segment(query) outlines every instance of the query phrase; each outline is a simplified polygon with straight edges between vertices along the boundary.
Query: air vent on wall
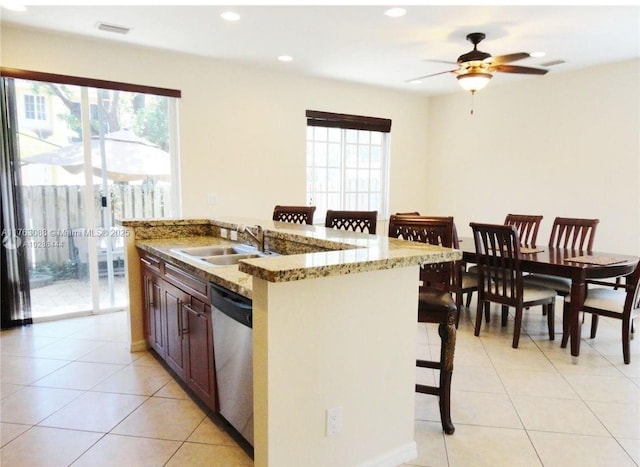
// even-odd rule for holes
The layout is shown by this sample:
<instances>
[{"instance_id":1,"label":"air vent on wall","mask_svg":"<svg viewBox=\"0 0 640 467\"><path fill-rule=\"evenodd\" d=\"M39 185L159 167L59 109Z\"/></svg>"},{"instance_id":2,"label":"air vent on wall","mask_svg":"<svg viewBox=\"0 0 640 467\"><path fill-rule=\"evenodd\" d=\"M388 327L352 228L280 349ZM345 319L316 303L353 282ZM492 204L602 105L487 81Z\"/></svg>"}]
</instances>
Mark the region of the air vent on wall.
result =
<instances>
[{"instance_id":1,"label":"air vent on wall","mask_svg":"<svg viewBox=\"0 0 640 467\"><path fill-rule=\"evenodd\" d=\"M130 32L130 28L125 27L106 23L100 22L95 26L100 30L115 33L122 34L126 34Z\"/></svg>"},{"instance_id":2,"label":"air vent on wall","mask_svg":"<svg viewBox=\"0 0 640 467\"><path fill-rule=\"evenodd\" d=\"M565 62L565 61L561 59L556 59L558 60L547 61L549 62L541 63L540 65L545 67L549 67L557 65L564 64Z\"/></svg>"}]
</instances>

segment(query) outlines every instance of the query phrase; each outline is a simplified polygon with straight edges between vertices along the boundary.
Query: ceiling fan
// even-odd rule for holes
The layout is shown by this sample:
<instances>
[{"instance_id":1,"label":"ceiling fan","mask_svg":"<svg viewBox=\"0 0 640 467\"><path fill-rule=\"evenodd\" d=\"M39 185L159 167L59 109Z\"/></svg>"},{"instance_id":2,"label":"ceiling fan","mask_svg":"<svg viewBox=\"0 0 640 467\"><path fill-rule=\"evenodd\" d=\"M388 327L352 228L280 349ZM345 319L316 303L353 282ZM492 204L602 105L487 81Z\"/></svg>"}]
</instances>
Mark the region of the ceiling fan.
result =
<instances>
[{"instance_id":1,"label":"ceiling fan","mask_svg":"<svg viewBox=\"0 0 640 467\"><path fill-rule=\"evenodd\" d=\"M452 73L456 75L459 83L465 90L471 91L472 94L486 86L492 77L492 73L497 72L540 75L546 74L549 70L529 67L511 65L508 64L526 58L531 57L529 53L523 52L497 56L478 50L477 45L487 36L483 33L475 32L467 35L466 39L470 41L474 46L473 50L459 56L457 60L457 68L416 78L409 81L416 81L435 76L447 73Z\"/></svg>"}]
</instances>

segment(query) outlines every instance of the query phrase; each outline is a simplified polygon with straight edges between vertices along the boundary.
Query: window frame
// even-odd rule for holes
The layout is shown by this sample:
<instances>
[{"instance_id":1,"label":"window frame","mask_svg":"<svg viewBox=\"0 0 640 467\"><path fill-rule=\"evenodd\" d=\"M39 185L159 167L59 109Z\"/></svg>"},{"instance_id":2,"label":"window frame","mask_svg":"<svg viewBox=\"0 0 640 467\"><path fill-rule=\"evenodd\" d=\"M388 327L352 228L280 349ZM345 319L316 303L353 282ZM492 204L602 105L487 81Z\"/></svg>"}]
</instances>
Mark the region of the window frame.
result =
<instances>
[{"instance_id":1,"label":"window frame","mask_svg":"<svg viewBox=\"0 0 640 467\"><path fill-rule=\"evenodd\" d=\"M46 100L44 96L35 95L31 94L24 94L24 118L31 121L38 122L47 121Z\"/></svg>"},{"instance_id":2,"label":"window frame","mask_svg":"<svg viewBox=\"0 0 640 467\"><path fill-rule=\"evenodd\" d=\"M315 135L316 131L315 127L325 128L327 132L327 157L326 166L318 166L314 160L311 165L306 161L306 194L308 201L312 204L318 205L317 201L320 194L326 196L326 209L343 209L354 210L353 204L346 201L349 196L355 196L355 206L361 205L359 197L363 195L368 197L367 208L361 207L357 210L377 210L380 219L388 219L389 189L390 146L390 138L391 120L381 118L307 110L307 144L316 144ZM369 132L369 139L372 132L381 133L381 143L372 145L380 148L380 162L379 167L371 167L371 149L372 142L360 142L361 131ZM340 146L340 161L339 166L332 165L329 159L330 132L335 129L339 129L341 133L339 140ZM358 186L358 172L363 170L359 160L360 147L368 147L367 156L367 190L361 191ZM327 171L325 191L317 191L314 186L315 182L314 173L318 169ZM340 171L339 192L329 189L330 182L329 173L331 169ZM347 145L356 146L356 164L352 167L347 165ZM372 192L371 187L372 173L378 169L380 174L380 189ZM356 169L355 191L346 185L347 171ZM357 131L355 144L349 140L349 131ZM380 196L377 207L371 205L372 195ZM337 193L340 205L335 207ZM309 159L309 149L307 149L305 158ZM313 136L310 141L309 137L310 128ZM331 194L335 195L330 203ZM317 211L322 214L322 208ZM334 145L339 141L333 141Z\"/></svg>"}]
</instances>

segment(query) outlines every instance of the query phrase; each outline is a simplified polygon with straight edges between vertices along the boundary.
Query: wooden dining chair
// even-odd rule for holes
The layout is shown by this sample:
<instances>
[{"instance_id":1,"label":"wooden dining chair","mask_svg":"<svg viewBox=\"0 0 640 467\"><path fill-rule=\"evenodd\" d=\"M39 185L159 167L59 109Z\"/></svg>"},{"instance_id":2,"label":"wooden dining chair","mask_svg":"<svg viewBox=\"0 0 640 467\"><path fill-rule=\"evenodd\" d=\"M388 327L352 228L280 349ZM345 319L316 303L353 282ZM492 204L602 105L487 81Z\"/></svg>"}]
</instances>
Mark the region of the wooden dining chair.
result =
<instances>
[{"instance_id":1,"label":"wooden dining chair","mask_svg":"<svg viewBox=\"0 0 640 467\"><path fill-rule=\"evenodd\" d=\"M549 247L574 250L574 251L587 252L592 251L596 229L600 219L589 219L556 217L552 229L548 245ZM529 285L537 285L552 288L561 296L566 296L570 294L571 290L571 279L541 274L527 274L524 279L525 283Z\"/></svg>"},{"instance_id":2,"label":"wooden dining chair","mask_svg":"<svg viewBox=\"0 0 640 467\"><path fill-rule=\"evenodd\" d=\"M630 340L634 332L633 320L640 317L640 262L634 272L627 277L626 283L612 283L594 280L587 280L587 295L581 311L592 314L590 338L596 338L599 319L600 316L622 320L622 330L621 335L624 364L630 364ZM570 314L571 295L567 295L564 300L563 317L563 326L565 330L562 339L561 346L566 348L569 338L568 325L567 321Z\"/></svg>"},{"instance_id":3,"label":"wooden dining chair","mask_svg":"<svg viewBox=\"0 0 640 467\"><path fill-rule=\"evenodd\" d=\"M537 238L539 227L543 217L542 215L527 215L513 214L509 213L505 218L504 225L511 225L515 226L519 236L521 244L521 246L535 246Z\"/></svg>"},{"instance_id":4,"label":"wooden dining chair","mask_svg":"<svg viewBox=\"0 0 640 467\"><path fill-rule=\"evenodd\" d=\"M316 207L314 206L289 206L275 205L273 213L273 220L278 221L302 224L313 224L313 218Z\"/></svg>"},{"instance_id":5,"label":"wooden dining chair","mask_svg":"<svg viewBox=\"0 0 640 467\"><path fill-rule=\"evenodd\" d=\"M366 233L375 234L377 226L377 211L361 211L339 210L328 210L326 214L325 227L345 230L365 232Z\"/></svg>"},{"instance_id":6,"label":"wooden dining chair","mask_svg":"<svg viewBox=\"0 0 640 467\"><path fill-rule=\"evenodd\" d=\"M439 386L416 384L415 388L416 392L438 396L442 427L446 434L451 434L456 430L451 420L451 386L455 348L456 328L458 309L451 295L453 285L459 266L459 262L424 264L420 269L420 277L418 312L418 323L437 323L441 344L439 360L416 360L416 367L435 369L439 370ZM389 220L391 236L410 241L427 243L447 247L453 247L454 237L454 225L452 217L434 219L412 216L392 216Z\"/></svg>"},{"instance_id":7,"label":"wooden dining chair","mask_svg":"<svg viewBox=\"0 0 640 467\"><path fill-rule=\"evenodd\" d=\"M509 307L515 308L515 321L512 348L518 347L522 324L523 310L532 306L541 305L546 309L549 336L551 341L555 339L554 316L554 308L556 293L553 289L537 286L524 284L520 263L520 240L515 226L471 223L476 251L476 263L478 267L479 281L477 310L474 335L479 336L481 328L483 311L487 322L490 322L490 303L497 303L502 305L502 325L506 327Z\"/></svg>"}]
</instances>

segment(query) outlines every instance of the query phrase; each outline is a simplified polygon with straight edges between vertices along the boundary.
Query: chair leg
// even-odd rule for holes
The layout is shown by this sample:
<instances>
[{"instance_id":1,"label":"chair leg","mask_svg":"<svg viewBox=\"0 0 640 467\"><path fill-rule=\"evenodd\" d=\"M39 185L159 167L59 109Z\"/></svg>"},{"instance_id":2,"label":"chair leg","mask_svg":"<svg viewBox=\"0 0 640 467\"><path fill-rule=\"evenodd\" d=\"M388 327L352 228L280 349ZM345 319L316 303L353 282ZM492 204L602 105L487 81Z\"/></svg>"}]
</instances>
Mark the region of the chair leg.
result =
<instances>
[{"instance_id":1,"label":"chair leg","mask_svg":"<svg viewBox=\"0 0 640 467\"><path fill-rule=\"evenodd\" d=\"M516 307L515 315L514 332L512 347L514 348L518 348L521 328L522 323L522 319L523 309L520 307Z\"/></svg>"},{"instance_id":2,"label":"chair leg","mask_svg":"<svg viewBox=\"0 0 640 467\"><path fill-rule=\"evenodd\" d=\"M599 320L599 315L595 313L592 313L591 330L590 334L590 338L595 338L597 333L597 329Z\"/></svg>"},{"instance_id":3,"label":"chair leg","mask_svg":"<svg viewBox=\"0 0 640 467\"><path fill-rule=\"evenodd\" d=\"M456 314L455 326L457 330L459 325L460 311L462 308L462 301L463 297L462 293L456 293L456 307L458 311Z\"/></svg>"},{"instance_id":4,"label":"chair leg","mask_svg":"<svg viewBox=\"0 0 640 467\"><path fill-rule=\"evenodd\" d=\"M568 316L569 312L569 305L566 301L563 304L563 334L561 342L561 348L566 348L570 337L569 330Z\"/></svg>"},{"instance_id":5,"label":"chair leg","mask_svg":"<svg viewBox=\"0 0 640 467\"><path fill-rule=\"evenodd\" d=\"M501 310L501 326L503 327L507 326L508 316L508 311L509 307L505 305L502 305Z\"/></svg>"},{"instance_id":6,"label":"chair leg","mask_svg":"<svg viewBox=\"0 0 640 467\"><path fill-rule=\"evenodd\" d=\"M490 303L485 301L484 306L485 321L488 323L490 322Z\"/></svg>"},{"instance_id":7,"label":"chair leg","mask_svg":"<svg viewBox=\"0 0 640 467\"><path fill-rule=\"evenodd\" d=\"M630 330L631 324L629 319L622 319L622 336L623 354L624 364L630 364ZM594 313L594 317L596 316Z\"/></svg>"},{"instance_id":8,"label":"chair leg","mask_svg":"<svg viewBox=\"0 0 640 467\"><path fill-rule=\"evenodd\" d=\"M548 323L549 339L551 340L555 340L555 324L554 320L555 316L555 301L551 302L553 303L543 306L543 309L546 309L547 319Z\"/></svg>"},{"instance_id":9,"label":"chair leg","mask_svg":"<svg viewBox=\"0 0 640 467\"><path fill-rule=\"evenodd\" d=\"M456 337L455 318L453 319L448 319L448 323L440 323L438 330L441 340L441 361L442 367L440 371L439 385L440 389L439 406L443 431L447 434L454 434L455 428L451 420L451 386Z\"/></svg>"},{"instance_id":10,"label":"chair leg","mask_svg":"<svg viewBox=\"0 0 640 467\"><path fill-rule=\"evenodd\" d=\"M476 314L476 318L474 334L474 335L479 337L482 323L483 308L483 305L478 299L478 302Z\"/></svg>"},{"instance_id":11,"label":"chair leg","mask_svg":"<svg viewBox=\"0 0 640 467\"><path fill-rule=\"evenodd\" d=\"M466 307L468 308L470 307L473 294L473 292L472 291L467 293L466 303Z\"/></svg>"}]
</instances>

